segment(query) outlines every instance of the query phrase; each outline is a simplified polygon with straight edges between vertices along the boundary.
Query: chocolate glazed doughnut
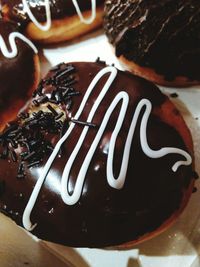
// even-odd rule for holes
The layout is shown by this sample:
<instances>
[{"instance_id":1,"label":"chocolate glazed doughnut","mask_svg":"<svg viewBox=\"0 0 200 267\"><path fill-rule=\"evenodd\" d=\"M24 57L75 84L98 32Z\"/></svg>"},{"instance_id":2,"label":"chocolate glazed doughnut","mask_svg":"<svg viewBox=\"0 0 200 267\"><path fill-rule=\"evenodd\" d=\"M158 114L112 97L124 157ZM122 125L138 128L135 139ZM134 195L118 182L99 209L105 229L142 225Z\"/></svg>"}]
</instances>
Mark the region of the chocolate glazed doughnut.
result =
<instances>
[{"instance_id":1,"label":"chocolate glazed doughnut","mask_svg":"<svg viewBox=\"0 0 200 267\"><path fill-rule=\"evenodd\" d=\"M70 246L89 247L121 246L126 247L161 232L175 220L187 203L194 184L194 164L192 164L193 152L191 136L180 114L171 102L152 84L127 72L122 72L101 62L91 63L79 63L61 64L52 69L41 82L33 98L17 119L6 128L0 137L1 142L0 179L1 183L0 210L15 220L17 224L23 226L39 238Z\"/></svg>"},{"instance_id":2,"label":"chocolate glazed doughnut","mask_svg":"<svg viewBox=\"0 0 200 267\"><path fill-rule=\"evenodd\" d=\"M104 0L86 0L82 1L72 0L67 1L63 0L55 0L57 1L49 0L40 1L26 0L1 0L2 6L2 11L4 19L9 19L14 20L23 24L27 36L35 41L43 43L54 43L69 40L84 34L98 27L102 24L102 16Z\"/></svg>"},{"instance_id":3,"label":"chocolate glazed doughnut","mask_svg":"<svg viewBox=\"0 0 200 267\"><path fill-rule=\"evenodd\" d=\"M187 86L200 83L200 6L200 2L193 0L186 1L184 0L176 0L148 1L144 0L140 1L122 0L107 0L105 6L105 16L104 27L110 43L114 46L116 55L122 62L127 69L138 75L146 78L158 84L170 86Z\"/></svg>"},{"instance_id":4,"label":"chocolate glazed doughnut","mask_svg":"<svg viewBox=\"0 0 200 267\"><path fill-rule=\"evenodd\" d=\"M24 36L19 32L19 28L17 24L12 22L7 22L0 20L0 129L2 130L5 125L7 121L14 119L20 108L24 106L24 102L30 97L32 92L37 88L39 81L39 75L40 71L38 55L37 54L37 50L33 44Z\"/></svg>"}]
</instances>

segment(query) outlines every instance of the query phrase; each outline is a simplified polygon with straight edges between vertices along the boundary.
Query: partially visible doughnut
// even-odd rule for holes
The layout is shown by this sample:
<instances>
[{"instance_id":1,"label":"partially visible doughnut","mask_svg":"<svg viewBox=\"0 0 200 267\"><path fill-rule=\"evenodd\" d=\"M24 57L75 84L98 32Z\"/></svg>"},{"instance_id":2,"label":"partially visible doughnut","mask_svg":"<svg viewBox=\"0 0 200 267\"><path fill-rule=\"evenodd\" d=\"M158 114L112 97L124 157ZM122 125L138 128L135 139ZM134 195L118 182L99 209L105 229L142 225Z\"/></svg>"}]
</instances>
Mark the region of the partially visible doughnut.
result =
<instances>
[{"instance_id":1,"label":"partially visible doughnut","mask_svg":"<svg viewBox=\"0 0 200 267\"><path fill-rule=\"evenodd\" d=\"M24 104L31 95L33 91L37 88L39 82L40 76L40 68L37 50L31 42L24 36L18 31L19 27L16 23L0 20L0 129L2 130L7 122L14 119L19 111L24 105Z\"/></svg>"},{"instance_id":2,"label":"partially visible doughnut","mask_svg":"<svg viewBox=\"0 0 200 267\"><path fill-rule=\"evenodd\" d=\"M103 8L104 0L86 0L82 1L72 0L67 1L63 0L55 0L57 1L49 0L40 1L14 0L2 0L2 11L4 19L10 19L22 23L26 34L29 38L37 42L44 43L55 43L73 39L97 28L102 24Z\"/></svg>"},{"instance_id":3,"label":"partially visible doughnut","mask_svg":"<svg viewBox=\"0 0 200 267\"><path fill-rule=\"evenodd\" d=\"M105 0L105 8L104 27L110 43L113 45L116 55L127 69L138 75L156 83L167 86L187 86L200 84L200 2L193 0L165 0L159 1L133 0Z\"/></svg>"},{"instance_id":4,"label":"partially visible doughnut","mask_svg":"<svg viewBox=\"0 0 200 267\"><path fill-rule=\"evenodd\" d=\"M29 104L22 111L19 117L8 126L0 136L1 143L0 148L1 153L0 168L0 210L15 220L17 224L23 226L39 238L70 246L83 247L130 246L138 242L151 237L165 229L175 220L185 207L192 192L195 179L193 157L193 146L190 133L179 112L166 96L161 93L156 86L127 72L121 72L114 67L110 67L99 61L95 63L80 63L61 64L53 68L41 82Z\"/></svg>"}]
</instances>

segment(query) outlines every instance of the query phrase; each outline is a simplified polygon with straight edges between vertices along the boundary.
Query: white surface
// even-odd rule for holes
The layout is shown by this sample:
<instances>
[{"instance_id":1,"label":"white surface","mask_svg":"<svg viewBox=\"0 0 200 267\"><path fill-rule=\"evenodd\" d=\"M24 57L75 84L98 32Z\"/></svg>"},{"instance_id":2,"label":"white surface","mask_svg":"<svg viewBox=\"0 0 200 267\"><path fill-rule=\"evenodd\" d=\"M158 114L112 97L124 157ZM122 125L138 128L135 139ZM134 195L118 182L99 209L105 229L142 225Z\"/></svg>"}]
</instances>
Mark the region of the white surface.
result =
<instances>
[{"instance_id":1,"label":"white surface","mask_svg":"<svg viewBox=\"0 0 200 267\"><path fill-rule=\"evenodd\" d=\"M54 251L57 255L61 255L73 262L75 266L84 267L135 267L196 267L200 266L199 258L200 250L200 182L198 180L196 185L198 190L192 197L186 209L175 224L164 233L157 237L138 246L134 249L127 251L109 251L94 249L73 249L51 244L48 244L49 248ZM119 69L120 66L111 50L110 46L107 41L105 36L100 32L96 35L94 34L89 36L89 39L83 39L78 42L70 43L57 47L49 48L44 50L43 62L43 73L45 73L47 68L52 65L62 62L79 61L94 61L98 57L110 64L114 63ZM200 88L195 87L187 89L176 89L160 88L168 95L175 92L178 93L179 98L171 98L183 115L188 125L191 130L194 142L196 163L196 168L199 174L200 172Z\"/></svg>"},{"instance_id":2,"label":"white surface","mask_svg":"<svg viewBox=\"0 0 200 267\"><path fill-rule=\"evenodd\" d=\"M56 257L48 250L45 247L41 246L41 242L37 240L32 238L32 236L28 235L24 230L16 226L14 222L13 222L2 214L0 214L0 267L21 267L25 266L32 267L72 267L72 264L67 265L68 261L65 259L60 257Z\"/></svg>"}]
</instances>

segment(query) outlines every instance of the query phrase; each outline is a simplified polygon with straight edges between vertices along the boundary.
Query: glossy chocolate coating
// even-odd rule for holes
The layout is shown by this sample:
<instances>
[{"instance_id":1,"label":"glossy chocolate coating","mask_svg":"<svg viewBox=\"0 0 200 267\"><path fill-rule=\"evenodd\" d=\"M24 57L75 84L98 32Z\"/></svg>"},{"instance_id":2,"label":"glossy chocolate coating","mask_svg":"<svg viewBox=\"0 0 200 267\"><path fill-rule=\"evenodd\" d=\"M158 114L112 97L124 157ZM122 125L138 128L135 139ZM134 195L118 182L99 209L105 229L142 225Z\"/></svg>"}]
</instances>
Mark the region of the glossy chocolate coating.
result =
<instances>
[{"instance_id":1,"label":"glossy chocolate coating","mask_svg":"<svg viewBox=\"0 0 200 267\"><path fill-rule=\"evenodd\" d=\"M166 80L170 81L174 80L177 76L183 76L191 80L195 80L200 81L200 2L195 0L165 0L159 1L155 0L151 1L143 0L142 1L136 0L112 0L114 1L107 0L105 7L105 21L104 19L105 30L110 42L114 45L117 57L123 56L127 59L141 66L150 68L154 70L159 74L164 76Z\"/></svg>"},{"instance_id":2,"label":"glossy chocolate coating","mask_svg":"<svg viewBox=\"0 0 200 267\"><path fill-rule=\"evenodd\" d=\"M61 19L63 18L72 16L77 14L76 10L73 4L72 0L59 0L53 1L55 0L50 0L51 13L52 19ZM28 16L23 10L23 5L21 0L0 0L2 4L3 8L8 8L8 17L18 22L24 23L25 24L30 21L29 17ZM42 5L42 1L36 0L28 0L27 2L30 4L31 10L36 18L41 22L45 22L46 20L46 15L44 5L43 3ZM79 0L78 3L81 11L86 11L91 10L91 0ZM96 0L97 7L102 6L104 2L104 0Z\"/></svg>"},{"instance_id":3,"label":"glossy chocolate coating","mask_svg":"<svg viewBox=\"0 0 200 267\"><path fill-rule=\"evenodd\" d=\"M30 95L30 91L35 83L35 78L36 68L34 59L35 55L34 51L24 42L20 39L16 37L16 41L18 52L17 56L13 58L6 58L0 50L0 120L2 115L6 113L10 109L16 109L15 105L19 105L18 101L25 102ZM16 23L6 22L0 19L0 34L3 38L7 47L10 49L9 39L9 35L13 32L20 30ZM21 102L21 106L23 105Z\"/></svg>"},{"instance_id":4,"label":"glossy chocolate coating","mask_svg":"<svg viewBox=\"0 0 200 267\"><path fill-rule=\"evenodd\" d=\"M83 130L83 126L77 124L69 138L62 147L61 156L56 158L48 174L31 215L31 221L38 224L32 233L40 238L71 246L82 247L102 247L116 245L136 239L142 235L155 230L179 208L183 195L183 191L187 189L191 181L192 166L181 166L175 174L171 169L172 165L182 157L175 155L168 155L159 159L147 158L141 148L139 134L140 120L139 120L132 144L128 169L125 185L122 190L113 189L108 184L106 178L106 163L110 138L119 114L119 104L112 115L90 165L87 174L80 200L76 205L68 206L62 201L60 193L60 183L63 169ZM96 135L105 113L114 97L119 91L124 90L130 95L130 102L122 129L117 140L114 161L114 175L118 174L125 142L135 108L141 99L146 98L152 102L153 111L148 124L147 136L151 149L158 149L164 146L173 146L187 150L182 139L176 130L156 116L155 110L163 104L167 98L152 84L128 73L119 71L117 76L105 98L102 102L92 121L97 127L91 127L71 171L68 187L69 192L73 192L77 176L84 158ZM18 224L22 226L22 215L41 171L50 154L48 151L38 166L28 168L26 160L24 166L26 177L21 179L16 178L19 167L19 162L13 162L11 158L0 159L0 179L2 186L0 201L1 210L14 219ZM59 104L59 108L66 112L68 120L75 115L82 101L85 92L92 80L101 69L105 67L104 63L99 62L95 63L72 63L75 69L70 73L65 74L66 78L71 74L76 82L72 87L81 94L73 97L73 103L70 109L66 111L66 106ZM57 72L66 68L67 64L62 64L57 68L51 71L42 83L42 94L51 94L59 84L53 82ZM108 74L100 80L90 98L80 118L81 121L86 121L91 108L107 79ZM53 148L60 137L60 133L54 134L45 131L44 139L50 141ZM38 126L30 126L29 136ZM41 86L35 99L41 99ZM173 116L180 116L175 108ZM29 142L29 152L33 151ZM39 144L35 150L39 153ZM18 123L22 125L19 119Z\"/></svg>"}]
</instances>

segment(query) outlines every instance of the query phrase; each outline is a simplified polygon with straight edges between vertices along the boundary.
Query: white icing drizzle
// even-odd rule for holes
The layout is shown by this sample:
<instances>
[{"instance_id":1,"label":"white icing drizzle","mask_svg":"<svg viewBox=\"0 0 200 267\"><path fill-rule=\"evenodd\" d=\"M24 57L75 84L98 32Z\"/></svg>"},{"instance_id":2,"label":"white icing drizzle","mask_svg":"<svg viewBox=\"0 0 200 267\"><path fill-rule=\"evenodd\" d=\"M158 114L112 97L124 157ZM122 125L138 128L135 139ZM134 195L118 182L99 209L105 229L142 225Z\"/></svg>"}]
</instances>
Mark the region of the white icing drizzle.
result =
<instances>
[{"instance_id":1,"label":"white icing drizzle","mask_svg":"<svg viewBox=\"0 0 200 267\"><path fill-rule=\"evenodd\" d=\"M27 0L22 0L23 6L24 6L24 10L28 15L30 19L35 25L38 28L43 31L48 31L50 29L51 25L51 16L50 5L49 0L43 0L45 8L46 16L46 24L42 24L38 22L38 21L35 17L31 11L28 2L27 4Z\"/></svg>"},{"instance_id":2,"label":"white icing drizzle","mask_svg":"<svg viewBox=\"0 0 200 267\"><path fill-rule=\"evenodd\" d=\"M47 31L50 29L52 22L51 15L50 4L49 0L43 0L44 2L45 9L46 15L46 22L45 24L39 23L31 11L31 10L28 3L27 4L27 0L22 0L23 6L24 6L24 10L28 15L30 19L35 25L38 28L43 31ZM91 0L91 15L88 19L84 18L79 6L77 0L72 0L73 3L77 13L80 19L80 21L86 24L90 24L95 20L96 16L96 0Z\"/></svg>"},{"instance_id":3,"label":"white icing drizzle","mask_svg":"<svg viewBox=\"0 0 200 267\"><path fill-rule=\"evenodd\" d=\"M90 24L95 20L96 16L96 0L91 0L91 16L87 19L84 18L77 2L77 0L72 0L73 3L79 17L81 21L82 22L86 24Z\"/></svg>"},{"instance_id":4,"label":"white icing drizzle","mask_svg":"<svg viewBox=\"0 0 200 267\"><path fill-rule=\"evenodd\" d=\"M153 150L149 147L147 139L147 126L150 114L152 109L152 105L150 101L146 99L142 99L138 104L134 113L129 130L123 153L122 162L118 178L113 176L113 163L116 140L121 129L125 118L129 102L129 97L127 93L122 91L117 94L108 108L103 118L101 125L87 154L84 160L78 175L74 190L71 196L67 190L67 186L71 169L89 130L89 126L84 127L79 139L66 164L63 173L61 181L61 195L64 202L68 205L73 205L77 203L81 196L85 179L89 166L111 116L117 105L121 102L121 107L115 127L110 140L109 149L107 160L107 181L110 186L116 189L121 189L125 182L129 159L131 146L135 131L135 128L142 110L146 108L142 116L140 128L140 141L143 152L150 158L161 158L168 154L178 154L186 158L185 160L179 161L174 164L172 169L175 173L181 165L190 165L192 161L191 156L186 152L180 149L170 147L162 148L159 150ZM32 211L34 207L43 184L54 161L58 154L61 147L71 134L76 125L75 123L71 123L70 127L62 138L58 141L41 174L36 184L23 214L23 225L27 230L31 231L35 228L37 224L32 224L30 217ZM113 67L106 67L97 74L89 86L85 94L78 110L74 117L74 119L78 120L84 109L91 94L95 88L96 84L100 81L103 76L109 73L111 73L92 107L87 119L87 123L92 121L101 103L117 75L117 69Z\"/></svg>"},{"instance_id":5,"label":"white icing drizzle","mask_svg":"<svg viewBox=\"0 0 200 267\"><path fill-rule=\"evenodd\" d=\"M33 50L36 54L38 51L36 47L35 47L33 43L22 34L18 32L12 32L9 36L9 41L11 49L11 51L9 51L3 38L1 34L0 37L0 49L3 55L7 58L13 58L17 56L18 52L17 46L15 40L16 38L20 39L29 45Z\"/></svg>"}]
</instances>

